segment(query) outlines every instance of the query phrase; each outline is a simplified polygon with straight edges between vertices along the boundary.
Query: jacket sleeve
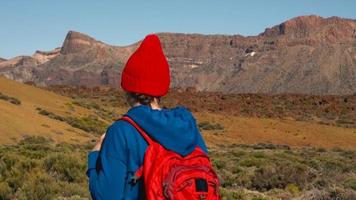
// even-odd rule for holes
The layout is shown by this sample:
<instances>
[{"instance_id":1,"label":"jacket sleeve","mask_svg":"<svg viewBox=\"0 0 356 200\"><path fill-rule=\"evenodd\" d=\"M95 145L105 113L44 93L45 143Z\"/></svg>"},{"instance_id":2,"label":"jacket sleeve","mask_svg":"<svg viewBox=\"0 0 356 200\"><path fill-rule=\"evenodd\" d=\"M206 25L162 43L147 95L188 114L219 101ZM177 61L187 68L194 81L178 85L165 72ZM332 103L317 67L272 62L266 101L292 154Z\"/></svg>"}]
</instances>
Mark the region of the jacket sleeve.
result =
<instances>
[{"instance_id":1,"label":"jacket sleeve","mask_svg":"<svg viewBox=\"0 0 356 200\"><path fill-rule=\"evenodd\" d=\"M124 194L125 188L125 184L127 180L127 163L126 143L122 133L123 130L118 126L112 125L108 129L100 151L94 151L89 153L88 158L88 166L87 175L89 178L89 187L91 195L94 200L118 199L122 199Z\"/></svg>"},{"instance_id":2,"label":"jacket sleeve","mask_svg":"<svg viewBox=\"0 0 356 200\"><path fill-rule=\"evenodd\" d=\"M197 145L207 154L208 154L208 150L204 140L200 132L198 132L198 141Z\"/></svg>"},{"instance_id":3,"label":"jacket sleeve","mask_svg":"<svg viewBox=\"0 0 356 200\"><path fill-rule=\"evenodd\" d=\"M204 140L201 133L199 129L195 118L191 112L187 112L189 113L191 117L194 122L194 126L197 139L197 146L201 148L206 154L208 154L208 150Z\"/></svg>"}]
</instances>

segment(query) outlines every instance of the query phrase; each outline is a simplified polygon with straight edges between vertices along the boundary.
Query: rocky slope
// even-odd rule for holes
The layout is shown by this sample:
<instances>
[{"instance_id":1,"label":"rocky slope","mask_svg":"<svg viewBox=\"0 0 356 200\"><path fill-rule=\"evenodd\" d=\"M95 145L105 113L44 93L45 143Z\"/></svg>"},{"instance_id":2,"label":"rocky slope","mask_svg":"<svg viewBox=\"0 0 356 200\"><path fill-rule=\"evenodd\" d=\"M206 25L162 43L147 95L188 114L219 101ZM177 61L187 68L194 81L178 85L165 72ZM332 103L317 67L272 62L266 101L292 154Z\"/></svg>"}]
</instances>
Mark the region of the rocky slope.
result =
<instances>
[{"instance_id":1,"label":"rocky slope","mask_svg":"<svg viewBox=\"0 0 356 200\"><path fill-rule=\"evenodd\" d=\"M172 76L172 87L191 87L201 91L219 91L229 93L273 93L336 94L356 94L356 20L335 17L325 18L314 16L301 16L289 20L271 28L267 28L264 32L257 36L244 37L239 35L210 35L167 33L159 33L165 53L170 63ZM140 42L124 47L113 46L103 43L81 33L70 31L67 35L62 47L50 52L37 52L31 57L17 57L0 63L0 73L9 78L25 82L29 81L44 85L58 85L56 84L95 86L107 85L115 87L119 87L120 74L121 70L129 56L137 47Z\"/></svg>"},{"instance_id":2,"label":"rocky slope","mask_svg":"<svg viewBox=\"0 0 356 200\"><path fill-rule=\"evenodd\" d=\"M51 51L39 51L39 50L35 52L35 53L32 57L36 60L41 64L46 62L59 55L61 50L61 48L57 48Z\"/></svg>"}]
</instances>

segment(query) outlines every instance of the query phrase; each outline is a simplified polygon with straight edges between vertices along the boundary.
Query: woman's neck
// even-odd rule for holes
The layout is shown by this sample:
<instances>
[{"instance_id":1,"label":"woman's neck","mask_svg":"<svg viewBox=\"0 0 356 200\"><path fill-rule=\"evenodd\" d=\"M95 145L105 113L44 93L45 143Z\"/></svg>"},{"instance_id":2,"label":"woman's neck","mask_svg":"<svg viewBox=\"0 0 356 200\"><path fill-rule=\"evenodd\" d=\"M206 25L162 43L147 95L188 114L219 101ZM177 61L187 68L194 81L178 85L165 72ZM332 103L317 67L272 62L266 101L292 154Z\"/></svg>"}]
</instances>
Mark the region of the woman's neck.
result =
<instances>
[{"instance_id":1,"label":"woman's neck","mask_svg":"<svg viewBox=\"0 0 356 200\"><path fill-rule=\"evenodd\" d=\"M157 110L161 110L161 107L157 104L155 104L151 103L151 108Z\"/></svg>"},{"instance_id":2,"label":"woman's neck","mask_svg":"<svg viewBox=\"0 0 356 200\"><path fill-rule=\"evenodd\" d=\"M153 101L152 103L151 101L150 107L155 110L161 110L161 108L157 102L158 101ZM135 107L136 106L138 106L143 105L137 102L134 106Z\"/></svg>"}]
</instances>

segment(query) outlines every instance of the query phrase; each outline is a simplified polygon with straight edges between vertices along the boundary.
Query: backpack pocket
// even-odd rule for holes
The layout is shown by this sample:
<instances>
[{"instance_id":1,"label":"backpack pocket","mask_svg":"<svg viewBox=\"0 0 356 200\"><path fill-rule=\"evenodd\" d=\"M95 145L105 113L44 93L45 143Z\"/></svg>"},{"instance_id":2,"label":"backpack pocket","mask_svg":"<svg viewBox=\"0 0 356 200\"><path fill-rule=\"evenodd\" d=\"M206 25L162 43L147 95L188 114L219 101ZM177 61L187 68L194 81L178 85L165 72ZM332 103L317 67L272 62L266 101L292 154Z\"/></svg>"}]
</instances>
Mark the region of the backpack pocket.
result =
<instances>
[{"instance_id":1,"label":"backpack pocket","mask_svg":"<svg viewBox=\"0 0 356 200\"><path fill-rule=\"evenodd\" d=\"M185 199L210 200L219 199L219 193L218 188L219 182L217 177L215 173L211 168L204 166L177 166L171 169L171 173L167 177L163 184L163 193L165 198L170 200L179 199Z\"/></svg>"}]
</instances>

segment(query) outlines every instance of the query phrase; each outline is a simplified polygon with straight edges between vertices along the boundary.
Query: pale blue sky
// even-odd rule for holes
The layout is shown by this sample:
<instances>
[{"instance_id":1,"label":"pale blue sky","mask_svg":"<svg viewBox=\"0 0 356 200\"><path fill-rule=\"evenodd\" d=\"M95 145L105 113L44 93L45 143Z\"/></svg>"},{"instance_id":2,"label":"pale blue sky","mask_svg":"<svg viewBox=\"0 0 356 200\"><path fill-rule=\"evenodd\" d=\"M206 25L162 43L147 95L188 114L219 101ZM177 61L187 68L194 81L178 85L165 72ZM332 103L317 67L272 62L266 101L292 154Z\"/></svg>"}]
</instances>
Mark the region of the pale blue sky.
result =
<instances>
[{"instance_id":1,"label":"pale blue sky","mask_svg":"<svg viewBox=\"0 0 356 200\"><path fill-rule=\"evenodd\" d=\"M0 57L8 58L19 55L32 55L35 50L49 50L61 46L67 32L73 30L85 33L104 42L115 45L127 45L142 39L146 34L160 32L176 32L191 33L256 35L262 32L266 28L280 23L295 16L315 14L326 17L337 16L356 19L356 0L246 0L242 1L238 0L149 0L143 1L128 0L124 1L118 0L27 0L0 0Z\"/></svg>"}]
</instances>

